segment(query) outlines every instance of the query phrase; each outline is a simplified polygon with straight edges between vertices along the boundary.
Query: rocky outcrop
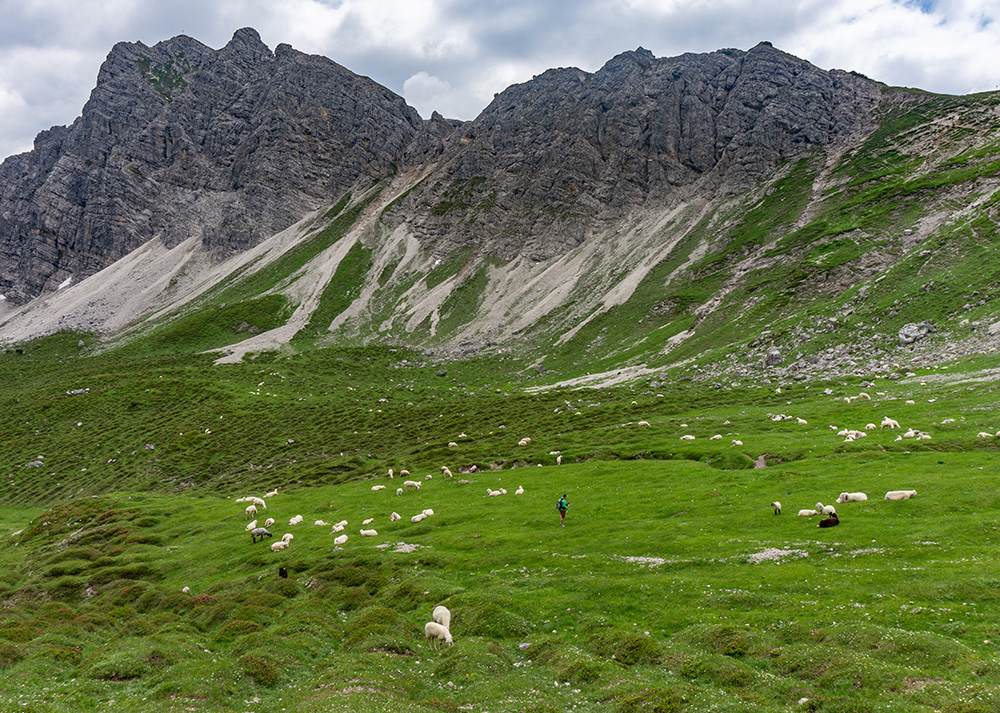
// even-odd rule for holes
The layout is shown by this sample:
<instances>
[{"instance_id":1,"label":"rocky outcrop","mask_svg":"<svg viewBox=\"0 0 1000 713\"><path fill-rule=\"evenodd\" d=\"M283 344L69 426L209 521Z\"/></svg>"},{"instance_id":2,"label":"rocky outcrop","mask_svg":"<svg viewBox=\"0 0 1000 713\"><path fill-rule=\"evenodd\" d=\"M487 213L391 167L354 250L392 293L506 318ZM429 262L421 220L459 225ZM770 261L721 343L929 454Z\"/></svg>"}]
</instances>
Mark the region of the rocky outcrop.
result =
<instances>
[{"instance_id":1,"label":"rocky outcrop","mask_svg":"<svg viewBox=\"0 0 1000 713\"><path fill-rule=\"evenodd\" d=\"M118 43L101 68L96 86L80 117L69 127L56 127L37 136L33 151L9 158L0 167L0 293L14 304L93 273L155 237L169 247L195 235L216 258L242 251L344 193L353 185L390 174L416 140L425 156L441 149L441 121L431 131L401 96L322 57L307 55L281 44L272 53L253 29L242 29L219 51L182 35L149 48L141 43Z\"/></svg>"},{"instance_id":2,"label":"rocky outcrop","mask_svg":"<svg viewBox=\"0 0 1000 713\"><path fill-rule=\"evenodd\" d=\"M621 218L637 205L667 205L699 193L717 195L743 190L766 175L783 160L817 146L844 140L872 127L874 113L887 90L883 85L848 72L823 70L763 43L747 52L732 50L659 59L643 48L617 56L593 75L574 68L550 70L497 96L446 155L443 171L395 206L396 220L409 221L418 237L442 254L470 244L505 261L520 256L543 261L583 242L596 225Z\"/></svg>"}]
</instances>

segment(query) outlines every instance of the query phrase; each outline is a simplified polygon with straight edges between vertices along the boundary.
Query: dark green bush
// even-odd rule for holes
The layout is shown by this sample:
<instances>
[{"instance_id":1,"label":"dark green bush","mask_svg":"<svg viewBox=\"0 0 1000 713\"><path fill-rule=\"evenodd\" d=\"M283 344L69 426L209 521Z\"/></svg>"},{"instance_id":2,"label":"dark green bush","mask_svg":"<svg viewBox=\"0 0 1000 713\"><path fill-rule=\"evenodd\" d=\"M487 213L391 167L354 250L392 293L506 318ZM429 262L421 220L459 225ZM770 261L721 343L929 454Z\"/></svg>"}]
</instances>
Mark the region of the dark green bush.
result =
<instances>
[{"instance_id":1,"label":"dark green bush","mask_svg":"<svg viewBox=\"0 0 1000 713\"><path fill-rule=\"evenodd\" d=\"M279 676L279 670L276 664L261 657L248 654L240 657L240 664L242 668L253 680L257 684L268 687L272 687L277 683Z\"/></svg>"}]
</instances>

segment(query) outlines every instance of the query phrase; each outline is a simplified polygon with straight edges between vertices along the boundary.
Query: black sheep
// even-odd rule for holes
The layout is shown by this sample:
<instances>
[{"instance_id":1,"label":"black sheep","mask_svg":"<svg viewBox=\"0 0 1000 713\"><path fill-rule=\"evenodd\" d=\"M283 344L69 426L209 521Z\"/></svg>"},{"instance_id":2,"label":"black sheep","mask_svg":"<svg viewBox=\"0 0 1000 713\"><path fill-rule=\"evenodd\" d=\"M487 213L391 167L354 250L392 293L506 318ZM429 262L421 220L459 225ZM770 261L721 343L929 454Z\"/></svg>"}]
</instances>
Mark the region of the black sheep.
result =
<instances>
[{"instance_id":1,"label":"black sheep","mask_svg":"<svg viewBox=\"0 0 1000 713\"><path fill-rule=\"evenodd\" d=\"M823 519L819 522L818 527L823 528L831 527L839 525L839 519L836 513L832 513L829 517Z\"/></svg>"}]
</instances>

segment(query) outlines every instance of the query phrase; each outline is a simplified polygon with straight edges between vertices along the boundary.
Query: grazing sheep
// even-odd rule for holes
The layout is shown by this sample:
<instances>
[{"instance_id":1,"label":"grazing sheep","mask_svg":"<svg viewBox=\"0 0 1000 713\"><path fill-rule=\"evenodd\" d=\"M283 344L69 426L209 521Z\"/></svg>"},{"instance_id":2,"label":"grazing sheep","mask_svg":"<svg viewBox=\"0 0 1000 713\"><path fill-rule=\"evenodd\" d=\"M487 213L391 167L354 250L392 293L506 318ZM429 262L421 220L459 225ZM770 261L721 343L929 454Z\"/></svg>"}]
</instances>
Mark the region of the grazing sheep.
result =
<instances>
[{"instance_id":1,"label":"grazing sheep","mask_svg":"<svg viewBox=\"0 0 1000 713\"><path fill-rule=\"evenodd\" d=\"M447 466L443 466L442 465L441 470L444 476L449 478L453 477L453 475L449 468Z\"/></svg>"},{"instance_id":2,"label":"grazing sheep","mask_svg":"<svg viewBox=\"0 0 1000 713\"><path fill-rule=\"evenodd\" d=\"M430 480L434 477L433 476L432 474L428 474L425 476L425 480Z\"/></svg>"},{"instance_id":3,"label":"grazing sheep","mask_svg":"<svg viewBox=\"0 0 1000 713\"><path fill-rule=\"evenodd\" d=\"M246 525L245 530L248 531L252 530L257 527L258 524L256 518Z\"/></svg>"},{"instance_id":4,"label":"grazing sheep","mask_svg":"<svg viewBox=\"0 0 1000 713\"><path fill-rule=\"evenodd\" d=\"M267 518L264 523L264 527L269 527L275 523L275 522L274 518Z\"/></svg>"},{"instance_id":5,"label":"grazing sheep","mask_svg":"<svg viewBox=\"0 0 1000 713\"><path fill-rule=\"evenodd\" d=\"M417 523L427 518L427 515L423 513L418 514L411 517L411 523Z\"/></svg>"},{"instance_id":6,"label":"grazing sheep","mask_svg":"<svg viewBox=\"0 0 1000 713\"><path fill-rule=\"evenodd\" d=\"M330 526L326 522L321 519L314 521L314 526Z\"/></svg>"},{"instance_id":7,"label":"grazing sheep","mask_svg":"<svg viewBox=\"0 0 1000 713\"><path fill-rule=\"evenodd\" d=\"M370 524L374 521L374 518L369 518L365 520L362 523L363 526L366 526Z\"/></svg>"},{"instance_id":8,"label":"grazing sheep","mask_svg":"<svg viewBox=\"0 0 1000 713\"><path fill-rule=\"evenodd\" d=\"M186 594L190 592L190 590L188 586L184 586L181 591Z\"/></svg>"},{"instance_id":9,"label":"grazing sheep","mask_svg":"<svg viewBox=\"0 0 1000 713\"><path fill-rule=\"evenodd\" d=\"M389 468L388 471L388 476L391 480L394 476L394 472L392 468Z\"/></svg>"},{"instance_id":10,"label":"grazing sheep","mask_svg":"<svg viewBox=\"0 0 1000 713\"><path fill-rule=\"evenodd\" d=\"M529 445L530 441L531 440L527 438L523 438L518 442L518 446L523 447L525 447Z\"/></svg>"},{"instance_id":11,"label":"grazing sheep","mask_svg":"<svg viewBox=\"0 0 1000 713\"><path fill-rule=\"evenodd\" d=\"M271 552L277 552L285 549L289 546L288 542L284 541L279 541L271 544Z\"/></svg>"},{"instance_id":12,"label":"grazing sheep","mask_svg":"<svg viewBox=\"0 0 1000 713\"><path fill-rule=\"evenodd\" d=\"M450 624L451 614L449 609L443 605L439 605L432 611L432 620L450 630Z\"/></svg>"},{"instance_id":13,"label":"grazing sheep","mask_svg":"<svg viewBox=\"0 0 1000 713\"><path fill-rule=\"evenodd\" d=\"M390 516L390 521L397 521L401 520L401 516L396 512L392 512Z\"/></svg>"},{"instance_id":14,"label":"grazing sheep","mask_svg":"<svg viewBox=\"0 0 1000 713\"><path fill-rule=\"evenodd\" d=\"M285 533L281 538L283 542L289 543L294 539L294 535L291 533Z\"/></svg>"},{"instance_id":15,"label":"grazing sheep","mask_svg":"<svg viewBox=\"0 0 1000 713\"><path fill-rule=\"evenodd\" d=\"M558 455L556 459L556 463L557 465L561 465L562 459L562 454Z\"/></svg>"},{"instance_id":16,"label":"grazing sheep","mask_svg":"<svg viewBox=\"0 0 1000 713\"><path fill-rule=\"evenodd\" d=\"M252 504L247 507L245 511L247 520L253 518L257 515L257 507Z\"/></svg>"},{"instance_id":17,"label":"grazing sheep","mask_svg":"<svg viewBox=\"0 0 1000 713\"><path fill-rule=\"evenodd\" d=\"M264 537L273 537L272 533L265 528L262 527L258 528L254 528L251 532L252 542L256 543L258 536L262 541Z\"/></svg>"},{"instance_id":18,"label":"grazing sheep","mask_svg":"<svg viewBox=\"0 0 1000 713\"><path fill-rule=\"evenodd\" d=\"M399 472L400 477L407 477L411 474L408 470L404 469Z\"/></svg>"},{"instance_id":19,"label":"grazing sheep","mask_svg":"<svg viewBox=\"0 0 1000 713\"><path fill-rule=\"evenodd\" d=\"M401 496L403 493L403 488L397 488L396 493L397 496Z\"/></svg>"},{"instance_id":20,"label":"grazing sheep","mask_svg":"<svg viewBox=\"0 0 1000 713\"><path fill-rule=\"evenodd\" d=\"M826 528L835 526L839 525L839 518L835 512L828 517L821 520L820 521L817 526L821 528Z\"/></svg>"},{"instance_id":21,"label":"grazing sheep","mask_svg":"<svg viewBox=\"0 0 1000 713\"><path fill-rule=\"evenodd\" d=\"M868 423L865 427L866 430L874 430L878 428L877 424L872 423Z\"/></svg>"},{"instance_id":22,"label":"grazing sheep","mask_svg":"<svg viewBox=\"0 0 1000 713\"><path fill-rule=\"evenodd\" d=\"M811 509L801 509L798 513L798 517L811 517L816 515L819 513L815 510Z\"/></svg>"},{"instance_id":23,"label":"grazing sheep","mask_svg":"<svg viewBox=\"0 0 1000 713\"><path fill-rule=\"evenodd\" d=\"M867 501L868 499L866 494L862 492L857 492L851 493L843 492L837 497L836 503L840 504L848 502L860 502Z\"/></svg>"},{"instance_id":24,"label":"grazing sheep","mask_svg":"<svg viewBox=\"0 0 1000 713\"><path fill-rule=\"evenodd\" d=\"M899 423L895 420L888 417L883 417L881 424L881 428L899 429L900 427Z\"/></svg>"},{"instance_id":25,"label":"grazing sheep","mask_svg":"<svg viewBox=\"0 0 1000 713\"><path fill-rule=\"evenodd\" d=\"M871 400L871 398L869 394L865 392L861 392L858 394L858 398L863 398L867 400Z\"/></svg>"},{"instance_id":26,"label":"grazing sheep","mask_svg":"<svg viewBox=\"0 0 1000 713\"><path fill-rule=\"evenodd\" d=\"M378 535L377 531L373 529L362 529L359 534L364 537L373 537Z\"/></svg>"},{"instance_id":27,"label":"grazing sheep","mask_svg":"<svg viewBox=\"0 0 1000 713\"><path fill-rule=\"evenodd\" d=\"M421 482L417 481L408 480L404 482L403 487L405 489L415 489L419 490L421 486Z\"/></svg>"},{"instance_id":28,"label":"grazing sheep","mask_svg":"<svg viewBox=\"0 0 1000 713\"><path fill-rule=\"evenodd\" d=\"M780 515L781 511L781 504L779 501L775 501L771 503L771 507L773 508L775 516L776 515Z\"/></svg>"},{"instance_id":29,"label":"grazing sheep","mask_svg":"<svg viewBox=\"0 0 1000 713\"><path fill-rule=\"evenodd\" d=\"M342 534L334 539L334 545L342 545L348 541L348 534Z\"/></svg>"},{"instance_id":30,"label":"grazing sheep","mask_svg":"<svg viewBox=\"0 0 1000 713\"><path fill-rule=\"evenodd\" d=\"M260 509L267 509L266 504L264 500L258 497L250 497L250 501Z\"/></svg>"},{"instance_id":31,"label":"grazing sheep","mask_svg":"<svg viewBox=\"0 0 1000 713\"><path fill-rule=\"evenodd\" d=\"M650 427L650 423L644 420L639 420L636 425L642 427Z\"/></svg>"},{"instance_id":32,"label":"grazing sheep","mask_svg":"<svg viewBox=\"0 0 1000 713\"><path fill-rule=\"evenodd\" d=\"M300 524L304 520L303 516L299 515L295 515L297 516L292 517L289 522L290 525L295 525Z\"/></svg>"},{"instance_id":33,"label":"grazing sheep","mask_svg":"<svg viewBox=\"0 0 1000 713\"><path fill-rule=\"evenodd\" d=\"M371 490L374 491L378 491L383 490L387 487L383 485L374 485L376 486L372 486Z\"/></svg>"},{"instance_id":34,"label":"grazing sheep","mask_svg":"<svg viewBox=\"0 0 1000 713\"><path fill-rule=\"evenodd\" d=\"M697 438L693 435L687 434L680 437L680 440L692 441L696 439Z\"/></svg>"},{"instance_id":35,"label":"grazing sheep","mask_svg":"<svg viewBox=\"0 0 1000 713\"><path fill-rule=\"evenodd\" d=\"M524 493L524 491L523 486L519 486L515 491L515 495L520 495Z\"/></svg>"},{"instance_id":36,"label":"grazing sheep","mask_svg":"<svg viewBox=\"0 0 1000 713\"><path fill-rule=\"evenodd\" d=\"M436 622L432 621L425 624L425 641L429 643L431 648L438 649L443 641L447 645L452 645L453 641L449 629Z\"/></svg>"},{"instance_id":37,"label":"grazing sheep","mask_svg":"<svg viewBox=\"0 0 1000 713\"><path fill-rule=\"evenodd\" d=\"M453 441L452 441L448 443L448 447L451 448L453 448L458 447L458 443Z\"/></svg>"},{"instance_id":38,"label":"grazing sheep","mask_svg":"<svg viewBox=\"0 0 1000 713\"><path fill-rule=\"evenodd\" d=\"M904 500L916 496L916 490L898 490L896 491L890 491L886 492L884 499L890 501Z\"/></svg>"}]
</instances>

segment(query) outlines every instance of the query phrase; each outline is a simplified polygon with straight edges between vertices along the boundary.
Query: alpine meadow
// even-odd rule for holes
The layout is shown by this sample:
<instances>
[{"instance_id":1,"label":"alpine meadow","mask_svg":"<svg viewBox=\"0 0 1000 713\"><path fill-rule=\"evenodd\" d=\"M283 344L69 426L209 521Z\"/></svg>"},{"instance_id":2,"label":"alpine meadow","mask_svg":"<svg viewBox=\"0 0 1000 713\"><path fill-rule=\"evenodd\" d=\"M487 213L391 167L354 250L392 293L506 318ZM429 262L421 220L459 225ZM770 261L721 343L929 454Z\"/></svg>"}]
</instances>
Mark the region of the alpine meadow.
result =
<instances>
[{"instance_id":1,"label":"alpine meadow","mask_svg":"<svg viewBox=\"0 0 1000 713\"><path fill-rule=\"evenodd\" d=\"M661 59L641 48L616 56L597 72L555 68L500 93L476 120L423 119L398 96L330 60L281 45L272 51L247 27L218 51L182 35L152 46L121 42L112 49L79 120L38 134L34 149L0 166L0 711L284 711L667 712L983 713L1000 709L1000 458L1000 258L1000 92L951 97L890 86L849 71L819 69L770 45ZM451 645L424 637L436 606L449 608ZM818 527L831 504L840 524ZM565 527L555 503L566 493Z\"/></svg>"}]
</instances>

